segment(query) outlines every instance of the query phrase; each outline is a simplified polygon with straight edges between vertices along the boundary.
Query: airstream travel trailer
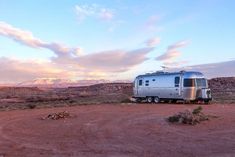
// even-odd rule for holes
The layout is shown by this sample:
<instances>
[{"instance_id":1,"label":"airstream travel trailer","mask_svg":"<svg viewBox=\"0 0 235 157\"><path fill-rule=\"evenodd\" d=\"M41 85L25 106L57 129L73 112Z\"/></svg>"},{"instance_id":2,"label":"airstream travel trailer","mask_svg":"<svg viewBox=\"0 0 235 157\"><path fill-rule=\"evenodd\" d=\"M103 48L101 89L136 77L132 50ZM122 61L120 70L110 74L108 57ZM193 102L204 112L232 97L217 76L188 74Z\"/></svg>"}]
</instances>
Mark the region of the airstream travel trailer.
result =
<instances>
[{"instance_id":1,"label":"airstream travel trailer","mask_svg":"<svg viewBox=\"0 0 235 157\"><path fill-rule=\"evenodd\" d=\"M210 89L208 88L208 84L206 79L202 73L198 72L187 71L173 72L164 72L160 71L160 72L151 73L137 76L134 82L134 95L133 97L137 100L135 101L147 100L147 102L153 102L157 103L163 100L164 101L170 101L168 100L175 102L179 100L186 102L192 102L203 101L207 104L212 98Z\"/></svg>"}]
</instances>

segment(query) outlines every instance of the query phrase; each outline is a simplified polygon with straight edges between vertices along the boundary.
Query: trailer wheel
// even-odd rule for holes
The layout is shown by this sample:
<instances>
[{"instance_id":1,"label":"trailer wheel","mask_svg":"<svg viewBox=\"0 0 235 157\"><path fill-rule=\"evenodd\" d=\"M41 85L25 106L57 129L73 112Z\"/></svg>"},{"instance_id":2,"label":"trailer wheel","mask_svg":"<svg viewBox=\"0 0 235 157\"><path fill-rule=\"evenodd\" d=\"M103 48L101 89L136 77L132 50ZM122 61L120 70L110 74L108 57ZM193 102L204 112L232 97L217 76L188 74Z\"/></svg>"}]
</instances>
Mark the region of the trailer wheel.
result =
<instances>
[{"instance_id":1,"label":"trailer wheel","mask_svg":"<svg viewBox=\"0 0 235 157\"><path fill-rule=\"evenodd\" d=\"M154 97L154 101L155 103L159 103L160 101L159 97Z\"/></svg>"},{"instance_id":2,"label":"trailer wheel","mask_svg":"<svg viewBox=\"0 0 235 157\"><path fill-rule=\"evenodd\" d=\"M204 100L204 103L208 105L209 103L210 105L210 101L208 100Z\"/></svg>"},{"instance_id":3,"label":"trailer wheel","mask_svg":"<svg viewBox=\"0 0 235 157\"><path fill-rule=\"evenodd\" d=\"M136 102L139 103L141 102L141 98L136 98Z\"/></svg>"},{"instance_id":4,"label":"trailer wheel","mask_svg":"<svg viewBox=\"0 0 235 157\"><path fill-rule=\"evenodd\" d=\"M147 97L147 102L149 103L153 102L153 98L151 97Z\"/></svg>"}]
</instances>

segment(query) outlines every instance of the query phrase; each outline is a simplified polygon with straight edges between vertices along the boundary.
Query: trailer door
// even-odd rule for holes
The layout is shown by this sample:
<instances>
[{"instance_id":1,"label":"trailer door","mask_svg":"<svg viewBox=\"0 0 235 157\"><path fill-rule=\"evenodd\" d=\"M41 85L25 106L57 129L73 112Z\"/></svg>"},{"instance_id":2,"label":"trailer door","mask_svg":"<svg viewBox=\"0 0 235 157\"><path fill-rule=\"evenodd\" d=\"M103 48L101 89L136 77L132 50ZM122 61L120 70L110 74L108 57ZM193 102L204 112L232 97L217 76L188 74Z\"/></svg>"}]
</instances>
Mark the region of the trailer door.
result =
<instances>
[{"instance_id":1,"label":"trailer door","mask_svg":"<svg viewBox=\"0 0 235 157\"><path fill-rule=\"evenodd\" d=\"M143 79L141 78L135 80L135 85L134 92L135 96L140 97L138 96L142 96L142 92L143 88L142 90L143 83Z\"/></svg>"},{"instance_id":2,"label":"trailer door","mask_svg":"<svg viewBox=\"0 0 235 157\"><path fill-rule=\"evenodd\" d=\"M180 76L176 76L174 82L175 82L175 86L174 84L175 88L174 97L176 98L180 98L181 96L181 88L180 81L181 83L180 78Z\"/></svg>"},{"instance_id":3,"label":"trailer door","mask_svg":"<svg viewBox=\"0 0 235 157\"><path fill-rule=\"evenodd\" d=\"M139 88L138 90L139 86L138 85L139 83L139 79L135 79L134 84L133 82L134 87L134 91L132 92L134 92L134 96L138 97L139 95L138 96L139 93L138 92Z\"/></svg>"}]
</instances>

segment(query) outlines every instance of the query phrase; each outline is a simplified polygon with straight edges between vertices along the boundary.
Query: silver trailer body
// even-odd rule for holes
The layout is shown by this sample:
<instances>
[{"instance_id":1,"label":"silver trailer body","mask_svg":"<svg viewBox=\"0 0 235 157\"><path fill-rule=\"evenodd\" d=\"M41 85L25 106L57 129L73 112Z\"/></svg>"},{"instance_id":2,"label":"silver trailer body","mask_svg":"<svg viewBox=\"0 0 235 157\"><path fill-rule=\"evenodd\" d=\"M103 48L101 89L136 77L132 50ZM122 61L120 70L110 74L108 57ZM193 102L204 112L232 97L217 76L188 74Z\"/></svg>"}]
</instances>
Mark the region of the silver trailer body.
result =
<instances>
[{"instance_id":1,"label":"silver trailer body","mask_svg":"<svg viewBox=\"0 0 235 157\"><path fill-rule=\"evenodd\" d=\"M156 102L162 100L175 100L196 101L201 100L207 102L208 102L212 99L210 89L209 90L207 81L202 73L198 72L191 72L182 71L178 72L172 72L174 73L166 72L159 72L137 76L134 82L134 98L141 99L147 99L150 103L150 101L154 101Z\"/></svg>"}]
</instances>

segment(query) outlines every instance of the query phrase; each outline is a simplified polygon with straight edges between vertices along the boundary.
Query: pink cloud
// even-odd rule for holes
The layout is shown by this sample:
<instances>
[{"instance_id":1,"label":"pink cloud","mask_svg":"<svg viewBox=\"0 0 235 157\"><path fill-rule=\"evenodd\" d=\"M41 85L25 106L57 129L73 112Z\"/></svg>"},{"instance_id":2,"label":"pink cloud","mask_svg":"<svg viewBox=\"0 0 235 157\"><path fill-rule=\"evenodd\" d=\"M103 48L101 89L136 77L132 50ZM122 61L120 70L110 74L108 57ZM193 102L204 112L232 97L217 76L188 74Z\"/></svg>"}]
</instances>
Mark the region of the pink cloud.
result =
<instances>
[{"instance_id":1,"label":"pink cloud","mask_svg":"<svg viewBox=\"0 0 235 157\"><path fill-rule=\"evenodd\" d=\"M163 61L166 66L166 64L171 65L169 64L173 65L172 63L176 62L174 60L181 55L181 52L177 49L184 47L188 44L188 41L181 41L179 42L178 42L172 45L168 46L167 51L163 54L157 57L156 56L156 60L161 61Z\"/></svg>"},{"instance_id":2,"label":"pink cloud","mask_svg":"<svg viewBox=\"0 0 235 157\"><path fill-rule=\"evenodd\" d=\"M44 43L39 39L35 38L32 33L28 31L24 31L18 28L16 28L4 22L0 22L0 35L1 35L11 38L17 42L19 42L26 45L31 47L38 48L39 46L40 45Z\"/></svg>"},{"instance_id":3,"label":"pink cloud","mask_svg":"<svg viewBox=\"0 0 235 157\"><path fill-rule=\"evenodd\" d=\"M131 68L136 66L142 63L147 60L146 56L149 52L153 50L153 48L143 48L134 50L129 51L121 50L116 50L106 51L90 54L72 58L68 59L69 58L64 58L58 57L53 60L57 63L64 63L68 61L69 59L69 63L71 63L76 64L86 69L93 69L98 71L109 72L124 72L130 70Z\"/></svg>"},{"instance_id":4,"label":"pink cloud","mask_svg":"<svg viewBox=\"0 0 235 157\"><path fill-rule=\"evenodd\" d=\"M79 47L72 48L65 46L65 45L53 42L51 43L43 41L42 40L35 37L33 35L31 32L14 27L6 23L2 22L0 22L0 35L2 35L12 39L15 40L15 41L30 47L37 48L45 48L50 50L54 52L56 55L61 56L67 56L71 54L74 54L78 55L80 51L81 53L81 48Z\"/></svg>"},{"instance_id":5,"label":"pink cloud","mask_svg":"<svg viewBox=\"0 0 235 157\"><path fill-rule=\"evenodd\" d=\"M95 78L106 76L109 74L125 72L149 59L146 57L149 52L153 50L153 47L147 47L134 50L117 50L103 51L95 53L89 54L81 54L83 50L79 47L72 48L65 45L53 42L46 42L33 36L31 32L17 28L5 23L1 22L0 25L0 35L5 36L15 41L27 46L35 48L44 48L53 51L55 55L50 61L46 62L25 61L15 60L17 59L1 58L0 61L0 66L5 68L1 68L0 72L6 74L5 76L0 78L2 80L6 80L7 78L11 78L16 80L21 80L23 79L28 80L32 78L43 77L97 77Z\"/></svg>"},{"instance_id":6,"label":"pink cloud","mask_svg":"<svg viewBox=\"0 0 235 157\"><path fill-rule=\"evenodd\" d=\"M19 82L27 80L36 79L34 78L50 77L65 78L69 78L73 77L73 74L68 71L64 70L66 69L59 68L49 62L42 62L35 60L26 60L24 61L15 59L11 59L3 57L1 57L0 60L0 66L3 68L0 68L0 73L4 74L3 76L2 74L0 81L3 82Z\"/></svg>"},{"instance_id":7,"label":"pink cloud","mask_svg":"<svg viewBox=\"0 0 235 157\"><path fill-rule=\"evenodd\" d=\"M145 41L145 44L149 47L153 47L159 44L161 40L159 37L153 37L155 38L151 38Z\"/></svg>"}]
</instances>

